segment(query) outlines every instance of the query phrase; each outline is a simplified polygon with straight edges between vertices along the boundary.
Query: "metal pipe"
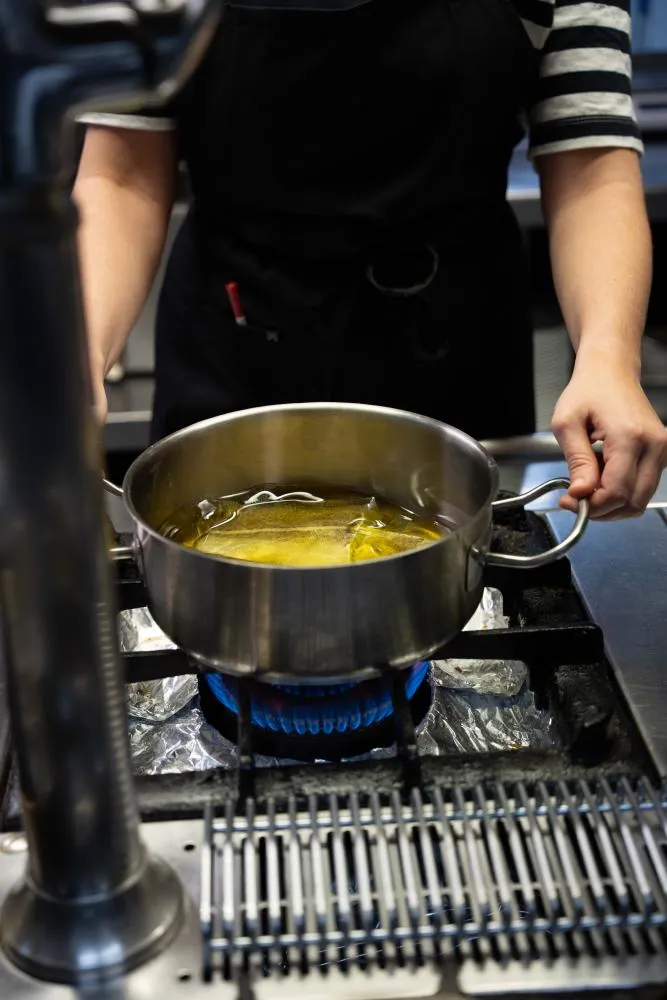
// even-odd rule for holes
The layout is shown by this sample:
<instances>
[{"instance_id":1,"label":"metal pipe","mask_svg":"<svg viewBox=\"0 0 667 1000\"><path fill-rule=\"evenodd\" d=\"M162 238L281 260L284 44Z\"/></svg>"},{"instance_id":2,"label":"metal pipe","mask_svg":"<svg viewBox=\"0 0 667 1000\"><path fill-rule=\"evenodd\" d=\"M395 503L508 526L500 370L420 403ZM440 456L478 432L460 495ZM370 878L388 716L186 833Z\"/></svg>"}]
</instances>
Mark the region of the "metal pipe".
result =
<instances>
[{"instance_id":1,"label":"metal pipe","mask_svg":"<svg viewBox=\"0 0 667 1000\"><path fill-rule=\"evenodd\" d=\"M561 448L553 434L546 432L541 432L531 435L527 435L508 438L483 441L483 445L497 461L528 461L532 462L564 460Z\"/></svg>"},{"instance_id":2,"label":"metal pipe","mask_svg":"<svg viewBox=\"0 0 667 1000\"><path fill-rule=\"evenodd\" d=\"M0 927L1 942L12 959L32 974L62 981L77 981L90 970L121 970L141 960L177 930L182 908L181 890L171 872L148 858L140 840L128 747L123 679L118 656L103 525L98 432L93 420L74 239L77 215L71 202L57 187L0 193L0 300L2 304L3 352L0 367L0 600L12 724L22 788L25 827L30 849L27 879L5 902Z\"/></svg>"},{"instance_id":3,"label":"metal pipe","mask_svg":"<svg viewBox=\"0 0 667 1000\"><path fill-rule=\"evenodd\" d=\"M3 358L0 367L0 450L4 464L2 569L1 588L10 671L13 724L24 794L31 807L26 813L27 831L32 848L30 876L38 887L54 898L72 899L98 896L136 876L141 860L123 720L123 690L115 646L101 512L101 494L94 471L101 466L90 418L84 344L72 331L80 329L77 278L73 266L74 209L62 196L58 204L42 202L38 225L40 238L21 248L21 237L11 225L16 200L0 202L0 300L3 304ZM29 296L36 275L48 270L57 298Z\"/></svg>"},{"instance_id":4,"label":"metal pipe","mask_svg":"<svg viewBox=\"0 0 667 1000\"><path fill-rule=\"evenodd\" d=\"M0 0L0 62L3 68L3 100L0 104L0 309L2 324L0 383L0 635L22 791L24 822L30 850L26 878L5 900L0 913L0 943L12 962L34 977L84 986L138 965L171 942L181 926L184 911L183 890L170 868L147 855L140 839L127 740L124 693L111 600L109 561L105 552L99 432L94 422L75 243L76 213L66 191L63 126L73 108L111 99L118 110L158 93L165 100L192 68L217 24L221 0L188 0L167 4L136 0L124 3L50 2L46 0Z\"/></svg>"}]
</instances>

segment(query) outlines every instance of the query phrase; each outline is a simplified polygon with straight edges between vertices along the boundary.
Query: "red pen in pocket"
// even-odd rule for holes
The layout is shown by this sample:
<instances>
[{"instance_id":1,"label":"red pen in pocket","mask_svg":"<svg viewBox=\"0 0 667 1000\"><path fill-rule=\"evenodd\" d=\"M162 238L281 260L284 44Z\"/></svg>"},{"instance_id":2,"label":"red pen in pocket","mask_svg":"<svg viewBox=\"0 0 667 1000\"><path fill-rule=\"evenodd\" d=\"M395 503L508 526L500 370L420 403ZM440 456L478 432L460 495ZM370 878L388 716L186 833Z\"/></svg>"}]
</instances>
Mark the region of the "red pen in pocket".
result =
<instances>
[{"instance_id":1,"label":"red pen in pocket","mask_svg":"<svg viewBox=\"0 0 667 1000\"><path fill-rule=\"evenodd\" d=\"M235 282L228 282L225 286L235 322L239 326L247 326L247 320L241 300L237 283Z\"/></svg>"}]
</instances>

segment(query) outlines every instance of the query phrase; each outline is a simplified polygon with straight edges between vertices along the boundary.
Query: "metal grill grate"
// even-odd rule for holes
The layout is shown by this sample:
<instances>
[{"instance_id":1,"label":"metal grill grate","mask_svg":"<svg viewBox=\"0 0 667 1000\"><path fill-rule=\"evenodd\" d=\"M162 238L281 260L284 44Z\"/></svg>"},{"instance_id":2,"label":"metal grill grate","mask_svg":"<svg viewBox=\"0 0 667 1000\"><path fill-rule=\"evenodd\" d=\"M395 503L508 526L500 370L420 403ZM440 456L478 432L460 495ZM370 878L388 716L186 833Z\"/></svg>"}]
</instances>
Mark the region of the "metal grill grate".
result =
<instances>
[{"instance_id":1,"label":"metal grill grate","mask_svg":"<svg viewBox=\"0 0 667 1000\"><path fill-rule=\"evenodd\" d=\"M205 937L206 965L230 977L245 969L261 977L335 967L353 969L414 967L449 958L500 963L602 957L667 956L667 797L643 779L610 784L604 779L594 783L477 786L413 791L407 800L400 794L370 793L259 805L250 800L242 814L230 802L225 816L208 815L203 867L202 923Z\"/></svg>"}]
</instances>

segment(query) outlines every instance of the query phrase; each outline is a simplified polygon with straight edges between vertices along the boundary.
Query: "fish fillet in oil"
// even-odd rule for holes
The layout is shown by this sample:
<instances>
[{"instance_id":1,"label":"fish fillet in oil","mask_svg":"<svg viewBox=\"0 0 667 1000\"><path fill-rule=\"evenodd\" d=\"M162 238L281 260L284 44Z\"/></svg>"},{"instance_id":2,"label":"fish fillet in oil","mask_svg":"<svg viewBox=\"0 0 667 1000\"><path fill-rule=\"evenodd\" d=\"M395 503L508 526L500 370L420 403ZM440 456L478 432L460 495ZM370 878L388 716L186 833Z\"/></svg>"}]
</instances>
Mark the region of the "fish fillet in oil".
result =
<instances>
[{"instance_id":1,"label":"fish fillet in oil","mask_svg":"<svg viewBox=\"0 0 667 1000\"><path fill-rule=\"evenodd\" d=\"M300 567L332 566L394 555L414 549L442 538L446 530L437 520L416 515L383 499L349 492L319 490L315 492L273 486L253 489L242 495L204 501L176 512L161 529L165 536L206 554L227 558L272 565Z\"/></svg>"}]
</instances>

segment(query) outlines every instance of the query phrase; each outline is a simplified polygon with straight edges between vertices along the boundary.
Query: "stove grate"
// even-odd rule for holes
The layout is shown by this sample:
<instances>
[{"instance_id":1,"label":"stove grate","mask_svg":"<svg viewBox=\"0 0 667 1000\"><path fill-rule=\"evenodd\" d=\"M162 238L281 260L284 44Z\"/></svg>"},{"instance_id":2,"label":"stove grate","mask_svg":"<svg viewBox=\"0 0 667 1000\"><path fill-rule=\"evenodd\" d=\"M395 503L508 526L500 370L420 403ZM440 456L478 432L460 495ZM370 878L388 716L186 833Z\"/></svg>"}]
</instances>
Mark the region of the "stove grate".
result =
<instances>
[{"instance_id":1,"label":"stove grate","mask_svg":"<svg viewBox=\"0 0 667 1000\"><path fill-rule=\"evenodd\" d=\"M231 799L221 815L207 814L203 857L201 917L205 943L205 970L231 978L250 973L260 977L298 973L422 967L446 960L503 966L565 961L570 972L602 958L635 962L638 969L667 971L667 789L658 791L645 779L599 780L589 781L422 789L384 794L376 791L260 804L250 797L240 808Z\"/></svg>"}]
</instances>

